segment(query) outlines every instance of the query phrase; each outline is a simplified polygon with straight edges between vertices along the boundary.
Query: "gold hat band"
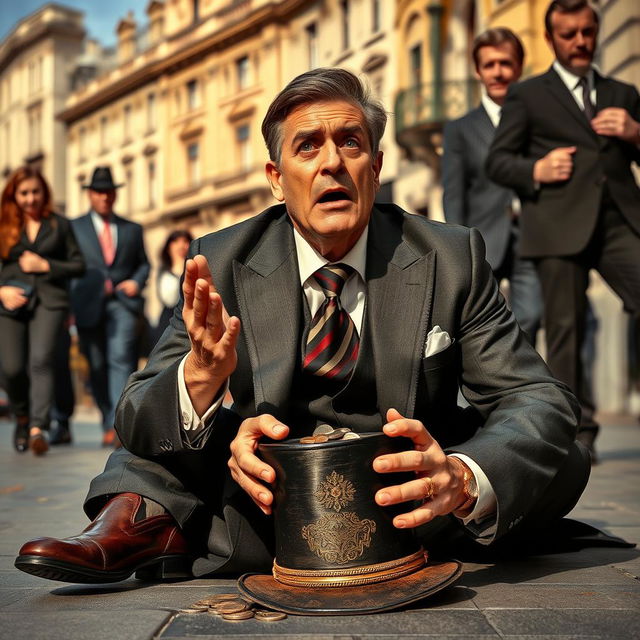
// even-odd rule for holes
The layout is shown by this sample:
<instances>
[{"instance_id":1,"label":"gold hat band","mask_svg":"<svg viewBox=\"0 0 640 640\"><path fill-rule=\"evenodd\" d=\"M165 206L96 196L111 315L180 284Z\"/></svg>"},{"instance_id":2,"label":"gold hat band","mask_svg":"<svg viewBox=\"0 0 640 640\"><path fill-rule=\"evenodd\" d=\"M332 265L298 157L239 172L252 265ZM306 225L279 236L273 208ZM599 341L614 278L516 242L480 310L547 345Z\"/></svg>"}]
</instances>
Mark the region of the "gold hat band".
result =
<instances>
[{"instance_id":1,"label":"gold hat band","mask_svg":"<svg viewBox=\"0 0 640 640\"><path fill-rule=\"evenodd\" d=\"M299 570L281 567L274 561L272 573L276 581L290 586L307 587L343 587L364 585L377 583L399 578L410 574L422 568L427 563L427 552L421 549L416 553L391 561L358 567L345 569L317 570Z\"/></svg>"}]
</instances>

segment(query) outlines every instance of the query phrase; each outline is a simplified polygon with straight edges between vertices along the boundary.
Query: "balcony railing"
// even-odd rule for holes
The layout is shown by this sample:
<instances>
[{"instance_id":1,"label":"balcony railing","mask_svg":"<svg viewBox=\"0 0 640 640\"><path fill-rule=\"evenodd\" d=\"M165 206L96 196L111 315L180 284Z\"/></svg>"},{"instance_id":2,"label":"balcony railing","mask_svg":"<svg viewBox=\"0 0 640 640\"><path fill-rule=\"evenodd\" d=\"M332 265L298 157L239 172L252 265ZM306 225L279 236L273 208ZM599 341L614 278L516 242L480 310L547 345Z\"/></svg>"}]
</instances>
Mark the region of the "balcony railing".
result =
<instances>
[{"instance_id":1,"label":"balcony railing","mask_svg":"<svg viewBox=\"0 0 640 640\"><path fill-rule=\"evenodd\" d=\"M460 81L446 81L439 83L425 83L400 92L397 97L395 106L396 122L396 133L399 134L406 130L419 126L440 126L446 121L460 117L479 102L479 85L474 79Z\"/></svg>"}]
</instances>

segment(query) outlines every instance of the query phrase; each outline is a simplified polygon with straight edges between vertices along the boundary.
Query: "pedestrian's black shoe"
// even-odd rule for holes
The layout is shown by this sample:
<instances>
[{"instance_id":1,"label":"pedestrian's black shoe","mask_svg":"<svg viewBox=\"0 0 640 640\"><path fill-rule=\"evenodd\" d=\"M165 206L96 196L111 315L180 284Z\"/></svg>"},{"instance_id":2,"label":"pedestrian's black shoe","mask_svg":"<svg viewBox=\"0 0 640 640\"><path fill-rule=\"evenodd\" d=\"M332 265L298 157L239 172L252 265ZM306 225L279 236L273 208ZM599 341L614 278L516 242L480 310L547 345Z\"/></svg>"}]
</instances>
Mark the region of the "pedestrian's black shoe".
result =
<instances>
[{"instance_id":1,"label":"pedestrian's black shoe","mask_svg":"<svg viewBox=\"0 0 640 640\"><path fill-rule=\"evenodd\" d=\"M23 453L28 450L29 434L28 418L17 418L14 434L14 447L18 452Z\"/></svg>"},{"instance_id":2,"label":"pedestrian's black shoe","mask_svg":"<svg viewBox=\"0 0 640 640\"><path fill-rule=\"evenodd\" d=\"M63 421L58 421L56 430L50 440L50 445L57 445L72 444L72 437L70 431L68 419Z\"/></svg>"}]
</instances>

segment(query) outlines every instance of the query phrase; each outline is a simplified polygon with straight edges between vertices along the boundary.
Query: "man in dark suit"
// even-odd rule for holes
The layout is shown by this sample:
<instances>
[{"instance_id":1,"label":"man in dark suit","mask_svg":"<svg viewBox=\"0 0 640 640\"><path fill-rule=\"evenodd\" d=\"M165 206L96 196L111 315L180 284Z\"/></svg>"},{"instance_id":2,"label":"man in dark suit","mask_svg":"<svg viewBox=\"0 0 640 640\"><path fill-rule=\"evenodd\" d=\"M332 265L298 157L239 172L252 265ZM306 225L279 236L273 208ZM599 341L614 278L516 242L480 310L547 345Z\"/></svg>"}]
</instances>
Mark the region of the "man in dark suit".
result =
<instances>
[{"instance_id":1,"label":"man in dark suit","mask_svg":"<svg viewBox=\"0 0 640 640\"><path fill-rule=\"evenodd\" d=\"M486 175L484 167L489 148L499 122L501 110L509 86L518 80L522 71L524 49L518 37L509 29L498 27L484 32L477 36L473 44L472 53L477 76L482 85L481 104L461 118L447 123L444 129L444 152L442 162L444 214L447 222L478 228L485 240L488 261L498 282L509 280L509 303L518 323L534 346L542 312L542 300L539 282L533 262L520 258L518 248L519 232L518 217L520 205L514 192L491 181Z\"/></svg>"},{"instance_id":2,"label":"man in dark suit","mask_svg":"<svg viewBox=\"0 0 640 640\"><path fill-rule=\"evenodd\" d=\"M85 507L94 521L81 535L61 540L46 538L24 544L15 566L34 575L71 581L106 582L136 575L173 575L192 553L200 557L187 567L195 575L271 568L273 549L271 511L275 470L254 455L260 439L308 436L319 424L329 423L359 432L384 431L388 436L411 438L415 451L377 457L372 466L382 474L403 469L415 473L415 480L378 490L374 498L379 505L409 503L392 521L397 528L423 527L428 540L447 523L485 545L523 530L536 531L574 506L589 474L588 455L575 439L577 405L570 392L553 378L525 338L500 295L477 230L439 224L405 212L394 205L373 205L383 158L378 148L387 117L381 106L371 100L356 76L344 70L319 68L295 78L272 102L262 126L270 157L266 170L273 194L282 203L245 222L194 241L185 269L182 300L146 368L132 377L117 411L117 430L126 448L112 453L104 473L93 481ZM459 383L472 407L457 407ZM227 388L235 399L232 408L221 406Z\"/></svg>"},{"instance_id":3,"label":"man in dark suit","mask_svg":"<svg viewBox=\"0 0 640 640\"><path fill-rule=\"evenodd\" d=\"M74 231L85 257L87 268L84 277L72 283L72 306L79 335L81 348L89 362L91 387L96 402L102 414L103 446L117 446L117 436L114 428L115 408L129 376L137 367L137 326L144 304L142 292L149 274L150 267L144 248L142 227L117 215L113 211L118 185L114 184L110 167L96 167L90 184L86 186L91 206L89 213L72 221Z\"/></svg>"},{"instance_id":4,"label":"man in dark suit","mask_svg":"<svg viewBox=\"0 0 640 640\"><path fill-rule=\"evenodd\" d=\"M631 163L640 161L640 96L635 88L603 76L592 67L598 32L598 14L586 0L558 0L550 4L545 17L546 37L557 58L548 72L511 87L487 162L487 172L491 179L516 190L522 203L521 230L521 253L535 261L543 292L548 363L553 373L576 393L583 409L578 437L592 450L598 427L594 419L589 396L583 389L583 362L580 356L585 330L586 292L591 268L596 268L632 313L640 308L640 192L631 171Z\"/></svg>"}]
</instances>

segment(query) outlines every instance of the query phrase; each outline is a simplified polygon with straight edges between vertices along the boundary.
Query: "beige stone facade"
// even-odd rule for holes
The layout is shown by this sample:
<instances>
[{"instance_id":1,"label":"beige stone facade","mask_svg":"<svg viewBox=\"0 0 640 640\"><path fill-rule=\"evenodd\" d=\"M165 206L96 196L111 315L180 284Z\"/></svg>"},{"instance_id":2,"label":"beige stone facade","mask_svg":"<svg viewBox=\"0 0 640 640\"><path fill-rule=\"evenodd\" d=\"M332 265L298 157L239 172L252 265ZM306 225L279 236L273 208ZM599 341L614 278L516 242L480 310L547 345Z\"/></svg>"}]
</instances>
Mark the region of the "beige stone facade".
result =
<instances>
[{"instance_id":1,"label":"beige stone facade","mask_svg":"<svg viewBox=\"0 0 640 640\"><path fill-rule=\"evenodd\" d=\"M55 114L62 109L70 87L70 79L82 52L85 33L81 12L50 3L19 22L0 45L0 172L3 182L19 165L28 164L40 169L51 185L57 210L63 212L65 208L66 172L65 150L66 146L66 133L64 124L55 119Z\"/></svg>"}]
</instances>

